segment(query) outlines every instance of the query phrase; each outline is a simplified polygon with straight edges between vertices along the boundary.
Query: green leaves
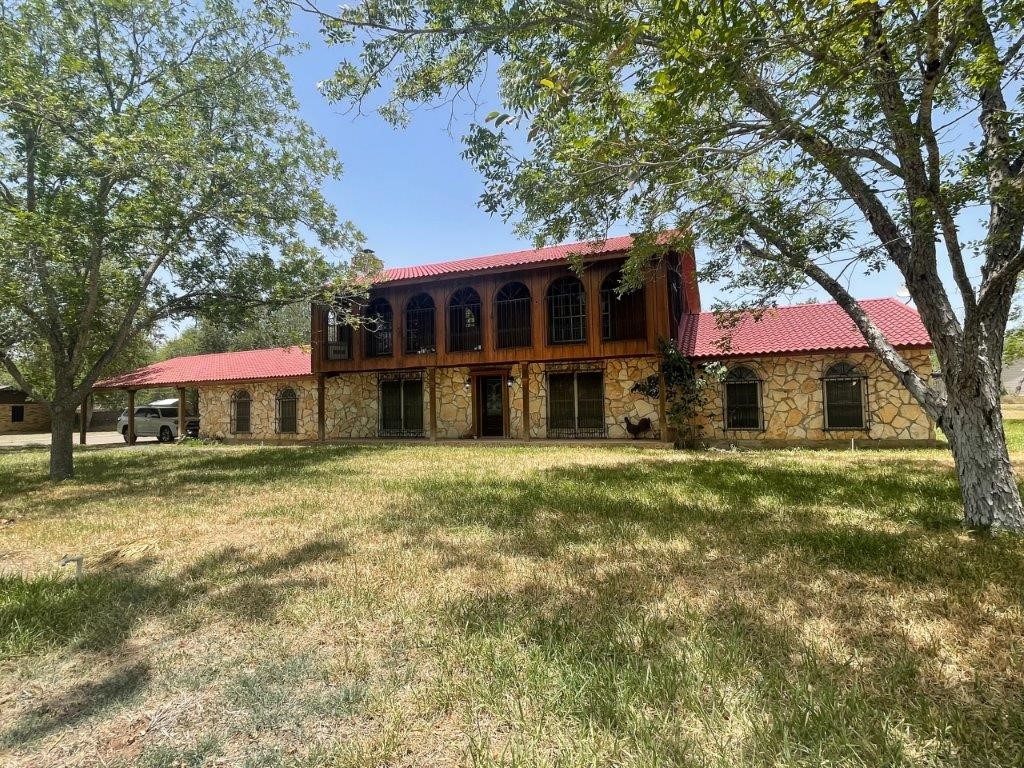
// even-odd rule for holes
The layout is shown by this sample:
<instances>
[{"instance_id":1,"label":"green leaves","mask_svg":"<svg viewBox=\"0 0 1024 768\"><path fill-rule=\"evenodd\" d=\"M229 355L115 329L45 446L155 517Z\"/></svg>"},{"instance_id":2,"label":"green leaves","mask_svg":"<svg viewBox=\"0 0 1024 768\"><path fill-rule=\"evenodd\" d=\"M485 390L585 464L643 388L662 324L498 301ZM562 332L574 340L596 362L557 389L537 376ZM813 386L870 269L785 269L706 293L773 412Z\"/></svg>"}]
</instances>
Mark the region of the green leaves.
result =
<instances>
[{"instance_id":1,"label":"green leaves","mask_svg":"<svg viewBox=\"0 0 1024 768\"><path fill-rule=\"evenodd\" d=\"M0 349L0 359L9 366L48 371L49 382L36 379L50 397L74 401L129 343L162 321L200 313L218 317L259 304L308 298L330 280L355 284L355 272L344 260L345 253L357 251L362 236L325 201L319 187L341 171L336 156L300 116L282 56L293 49L287 13L268 6L239 8L231 1L113 0L19 0L6 8L0 28L0 206Z\"/></svg>"}]
</instances>

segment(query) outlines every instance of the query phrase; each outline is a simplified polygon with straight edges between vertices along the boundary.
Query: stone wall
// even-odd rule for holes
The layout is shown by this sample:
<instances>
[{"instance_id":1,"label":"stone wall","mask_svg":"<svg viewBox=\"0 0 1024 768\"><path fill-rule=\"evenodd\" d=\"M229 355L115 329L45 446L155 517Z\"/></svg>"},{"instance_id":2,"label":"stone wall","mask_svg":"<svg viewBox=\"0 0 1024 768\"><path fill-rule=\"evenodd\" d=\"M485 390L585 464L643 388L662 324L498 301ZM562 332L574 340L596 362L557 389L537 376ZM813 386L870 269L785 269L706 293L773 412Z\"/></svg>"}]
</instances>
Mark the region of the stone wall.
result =
<instances>
[{"instance_id":1,"label":"stone wall","mask_svg":"<svg viewBox=\"0 0 1024 768\"><path fill-rule=\"evenodd\" d=\"M377 436L379 407L378 406L378 378L376 373L351 373L325 379L325 428L326 436L331 439L370 438Z\"/></svg>"},{"instance_id":2,"label":"stone wall","mask_svg":"<svg viewBox=\"0 0 1024 768\"><path fill-rule=\"evenodd\" d=\"M764 430L725 430L723 420L723 385L714 388L705 412L698 418L705 439L714 444L824 444L857 440L915 442L934 441L935 426L908 392L872 353L782 356L730 361L729 366L747 365L761 378ZM624 423L627 416L635 423L647 417L652 429L642 436L646 439L662 439L658 399L631 392L633 385L658 374L657 357L583 361L571 364L530 364L525 382L521 364L510 366L511 385L507 389L510 438L523 439L527 427L532 440L547 438L547 374L575 370L602 370L604 378L605 420L607 438L631 438ZM208 437L279 441L316 440L317 391L315 378L246 384L252 398L251 433L237 436L230 433L231 396L240 386L222 385L200 388L201 435ZM325 379L325 428L328 439L361 439L377 437L379 410L378 373L352 373ZM830 365L842 359L854 363L866 375L869 421L866 430L825 431L821 376ZM471 370L466 367L436 369L437 438L459 439L471 436L473 425L473 400ZM298 394L298 431L294 434L276 433L276 394L288 385ZM906 354L918 373L927 378L932 370L927 352L919 351ZM429 434L429 371L424 371L423 433ZM523 412L523 386L529 386L529 415ZM26 422L31 408L41 406L26 404ZM6 411L0 406L0 420Z\"/></svg>"},{"instance_id":3,"label":"stone wall","mask_svg":"<svg viewBox=\"0 0 1024 768\"><path fill-rule=\"evenodd\" d=\"M436 373L436 391L437 435L438 439L456 439L469 436L473 426L473 415L472 410L473 398L470 383L470 370L466 367L453 367L451 368L437 368ZM424 387L424 398L427 414L424 420L425 429L429 429L429 386Z\"/></svg>"},{"instance_id":4,"label":"stone wall","mask_svg":"<svg viewBox=\"0 0 1024 768\"><path fill-rule=\"evenodd\" d=\"M703 429L703 437L712 443L810 444L862 441L925 442L935 440L935 426L907 389L901 385L876 355L868 353L837 353L833 354L780 356L728 361L728 367L744 365L752 369L761 381L764 430L726 430L724 424L724 385L715 387L705 413L697 420ZM822 377L831 364L846 360L856 365L867 378L868 427L864 430L825 430ZM907 351L905 357L926 381L932 372L928 351Z\"/></svg>"},{"instance_id":5,"label":"stone wall","mask_svg":"<svg viewBox=\"0 0 1024 768\"><path fill-rule=\"evenodd\" d=\"M215 439L237 439L288 442L317 439L317 388L315 378L293 379L268 382L248 382L242 385L220 385L199 387L200 436ZM276 398L279 391L289 387L295 390L297 397L296 409L297 420L295 433L278 433L276 427ZM231 434L231 404L233 393L243 389L251 395L251 431L246 434Z\"/></svg>"},{"instance_id":6,"label":"stone wall","mask_svg":"<svg viewBox=\"0 0 1024 768\"><path fill-rule=\"evenodd\" d=\"M46 432L50 430L51 422L49 413L44 404L34 402L12 404L0 404L0 434L9 433L19 433ZM24 408L24 420L19 422L12 422L12 410L16 407Z\"/></svg>"}]
</instances>

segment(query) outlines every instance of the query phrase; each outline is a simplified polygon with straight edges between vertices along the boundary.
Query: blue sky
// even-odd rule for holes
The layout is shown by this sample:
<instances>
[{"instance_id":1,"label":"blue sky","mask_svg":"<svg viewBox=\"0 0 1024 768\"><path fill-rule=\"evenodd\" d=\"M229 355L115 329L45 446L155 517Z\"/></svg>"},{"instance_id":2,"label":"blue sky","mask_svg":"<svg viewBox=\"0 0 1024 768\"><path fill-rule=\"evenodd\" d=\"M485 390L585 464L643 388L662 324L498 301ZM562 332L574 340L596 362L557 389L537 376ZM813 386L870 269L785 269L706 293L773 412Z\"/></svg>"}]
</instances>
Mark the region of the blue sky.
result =
<instances>
[{"instance_id":1,"label":"blue sky","mask_svg":"<svg viewBox=\"0 0 1024 768\"><path fill-rule=\"evenodd\" d=\"M345 114L341 106L329 104L318 92L315 84L329 77L343 52L323 45L314 18L300 13L294 18L294 28L311 49L288 61L304 118L325 137L338 152L345 169L342 177L329 185L325 192L344 217L351 220L367 235L368 243L389 267L468 257L532 246L514 234L512 224L488 215L476 206L484 182L461 156L461 130L472 117L471 104L462 105L453 116L449 109L420 109L405 129L395 129L371 112L363 115ZM850 285L857 298L896 295L903 279L892 269L872 276L856 275ZM707 307L724 295L715 285L701 284L702 303ZM795 299L828 298L813 288ZM478 120L497 104L487 104L480 108ZM612 234L625 234L627 226Z\"/></svg>"}]
</instances>

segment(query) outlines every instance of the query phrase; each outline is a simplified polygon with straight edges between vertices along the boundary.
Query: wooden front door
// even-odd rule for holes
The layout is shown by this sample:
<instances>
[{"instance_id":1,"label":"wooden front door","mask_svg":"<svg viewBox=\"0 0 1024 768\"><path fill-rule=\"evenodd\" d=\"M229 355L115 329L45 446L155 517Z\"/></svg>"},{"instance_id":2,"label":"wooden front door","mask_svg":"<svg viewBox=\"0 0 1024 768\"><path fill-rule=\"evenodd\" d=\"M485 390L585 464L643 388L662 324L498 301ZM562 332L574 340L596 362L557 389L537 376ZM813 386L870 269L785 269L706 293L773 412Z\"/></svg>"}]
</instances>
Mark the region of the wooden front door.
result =
<instances>
[{"instance_id":1,"label":"wooden front door","mask_svg":"<svg viewBox=\"0 0 1024 768\"><path fill-rule=\"evenodd\" d=\"M477 381L477 392L478 426L480 437L503 437L505 432L504 426L505 422L504 376L478 376Z\"/></svg>"}]
</instances>

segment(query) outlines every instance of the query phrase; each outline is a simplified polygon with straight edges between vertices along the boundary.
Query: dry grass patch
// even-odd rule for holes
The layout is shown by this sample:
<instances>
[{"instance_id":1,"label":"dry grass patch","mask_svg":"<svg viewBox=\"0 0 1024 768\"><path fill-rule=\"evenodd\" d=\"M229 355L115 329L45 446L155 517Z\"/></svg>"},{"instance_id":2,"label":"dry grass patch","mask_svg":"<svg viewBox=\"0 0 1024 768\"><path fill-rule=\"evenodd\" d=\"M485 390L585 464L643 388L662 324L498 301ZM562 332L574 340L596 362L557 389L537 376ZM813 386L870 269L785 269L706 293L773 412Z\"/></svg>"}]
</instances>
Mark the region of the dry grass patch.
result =
<instances>
[{"instance_id":1,"label":"dry grass patch","mask_svg":"<svg viewBox=\"0 0 1024 768\"><path fill-rule=\"evenodd\" d=\"M541 446L215 447L185 445L84 452L79 458L78 479L54 487L42 480L45 454L29 451L0 454L0 516L15 520L0 530L0 759L4 765L295 766L1008 765L1024 765L1024 544L1012 539L970 537L959 530L957 493L948 456L940 451L689 453ZM86 554L86 578L77 585L54 564L67 551Z\"/></svg>"}]
</instances>

